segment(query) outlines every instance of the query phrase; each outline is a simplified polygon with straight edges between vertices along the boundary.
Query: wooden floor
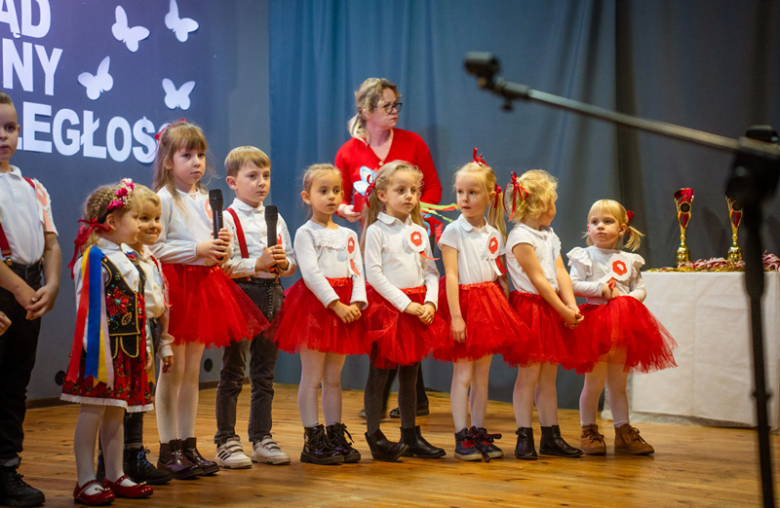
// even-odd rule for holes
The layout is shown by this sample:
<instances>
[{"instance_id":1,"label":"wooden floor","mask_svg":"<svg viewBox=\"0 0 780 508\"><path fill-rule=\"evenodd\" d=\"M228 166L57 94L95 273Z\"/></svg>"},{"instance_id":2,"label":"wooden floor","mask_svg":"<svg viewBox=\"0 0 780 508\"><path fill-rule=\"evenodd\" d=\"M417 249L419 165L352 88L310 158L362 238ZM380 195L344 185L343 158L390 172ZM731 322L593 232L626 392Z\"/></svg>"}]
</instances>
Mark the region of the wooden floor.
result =
<instances>
[{"instance_id":1,"label":"wooden floor","mask_svg":"<svg viewBox=\"0 0 780 508\"><path fill-rule=\"evenodd\" d=\"M439 460L406 459L401 463L374 462L364 438L364 423L357 414L362 406L362 391L344 391L343 414L364 460L355 465L317 466L298 462L303 437L296 404L297 386L278 385L274 407L274 437L293 459L291 466L254 465L250 470L221 471L214 477L172 483L158 487L150 501L117 500L113 506L195 507L210 506L282 507L359 506L363 507L432 506L470 507L477 506L513 507L524 506L592 506L661 507L710 506L727 507L760 505L756 435L754 431L690 426L640 424L642 435L657 449L654 457L615 456L611 454L613 433L608 421L605 429L610 453L605 457L587 457L580 459L545 458L535 462L517 461L513 456L515 426L511 404L490 402L488 417L488 430L504 433L505 438L498 442L508 456L488 463L466 463L453 458L454 441L448 394L431 396L431 415L418 419L428 440L447 449L447 457ZM46 507L73 507L72 492L76 479L71 443L78 413L78 405L28 410L22 471L27 481L46 492ZM197 428L200 451L209 458L213 457L215 389L201 391ZM579 419L577 411L560 410L560 422L564 436L572 445L578 442ZM149 459L157 462L157 437L155 417L150 412L145 419L146 442L152 450ZM238 429L245 441L248 416L248 389L239 402ZM381 428L393 440L399 437L398 420L386 420ZM772 437L775 457L780 456L777 436ZM251 445L245 443L245 451L251 452Z\"/></svg>"}]
</instances>

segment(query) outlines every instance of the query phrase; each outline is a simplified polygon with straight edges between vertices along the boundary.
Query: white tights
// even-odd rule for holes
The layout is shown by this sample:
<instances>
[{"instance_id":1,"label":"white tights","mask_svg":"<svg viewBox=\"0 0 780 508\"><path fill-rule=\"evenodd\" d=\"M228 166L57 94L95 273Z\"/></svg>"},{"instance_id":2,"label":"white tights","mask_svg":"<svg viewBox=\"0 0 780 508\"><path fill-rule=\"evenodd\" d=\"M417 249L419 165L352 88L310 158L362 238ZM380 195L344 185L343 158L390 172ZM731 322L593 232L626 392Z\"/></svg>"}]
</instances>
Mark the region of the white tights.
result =
<instances>
[{"instance_id":1,"label":"white tights","mask_svg":"<svg viewBox=\"0 0 780 508\"><path fill-rule=\"evenodd\" d=\"M74 450L79 487L96 478L94 461L97 435L99 430L103 449L103 455L105 466L105 477L110 481L114 482L124 475L123 464L124 433L123 428L125 409L120 407L82 404L74 436ZM86 491L87 495L96 493L99 485L93 485ZM126 486L134 485L132 481L126 480L121 483Z\"/></svg>"},{"instance_id":2,"label":"white tights","mask_svg":"<svg viewBox=\"0 0 780 508\"><path fill-rule=\"evenodd\" d=\"M513 404L518 428L531 427L534 399L536 402L541 426L548 427L558 424L557 413L557 390L556 385L557 365L543 364L535 364L524 367L518 367L518 374L513 393Z\"/></svg>"},{"instance_id":3,"label":"white tights","mask_svg":"<svg viewBox=\"0 0 780 508\"><path fill-rule=\"evenodd\" d=\"M155 400L158 429L161 443L167 443L175 439L186 439L195 436L195 425L198 405L200 364L204 348L203 344L196 343L173 345L174 364L170 372L162 373L162 365L160 365L160 373L157 384Z\"/></svg>"},{"instance_id":4,"label":"white tights","mask_svg":"<svg viewBox=\"0 0 780 508\"><path fill-rule=\"evenodd\" d=\"M322 385L322 400L323 414L326 426L341 423L342 409L341 374L346 355L327 353L301 348L300 353L302 368L301 378L298 395L298 405L303 426L307 428L319 425L317 397L320 384Z\"/></svg>"},{"instance_id":5,"label":"white tights","mask_svg":"<svg viewBox=\"0 0 780 508\"><path fill-rule=\"evenodd\" d=\"M452 411L456 432L467 427L467 407L470 406L471 414L471 425L477 427L483 427L487 408L488 396L488 386L489 372L492 359L492 354L478 360L472 361L462 360L456 361L453 365L453 374L450 394Z\"/></svg>"},{"instance_id":6,"label":"white tights","mask_svg":"<svg viewBox=\"0 0 780 508\"><path fill-rule=\"evenodd\" d=\"M613 422L616 427L629 422L629 411L626 390L628 373L624 371L624 364L612 364L605 361L599 361L594 367L592 372L586 373L584 385L579 404L582 426L596 423L598 408L598 401L606 383L610 407L613 417Z\"/></svg>"}]
</instances>

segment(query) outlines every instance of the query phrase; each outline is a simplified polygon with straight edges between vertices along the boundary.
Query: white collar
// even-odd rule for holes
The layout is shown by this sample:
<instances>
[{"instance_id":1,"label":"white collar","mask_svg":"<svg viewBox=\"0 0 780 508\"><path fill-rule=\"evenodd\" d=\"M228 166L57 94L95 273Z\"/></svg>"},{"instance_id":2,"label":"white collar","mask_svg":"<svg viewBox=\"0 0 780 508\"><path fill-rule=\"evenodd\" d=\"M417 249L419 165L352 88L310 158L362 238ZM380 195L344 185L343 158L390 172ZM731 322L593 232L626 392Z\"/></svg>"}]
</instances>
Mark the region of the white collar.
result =
<instances>
[{"instance_id":1,"label":"white collar","mask_svg":"<svg viewBox=\"0 0 780 508\"><path fill-rule=\"evenodd\" d=\"M407 216L407 220L403 222L399 219L395 217L389 215L384 212L379 212L377 219L383 223L387 225L392 225L396 223L403 225L407 225L408 226L413 224L411 218L411 214Z\"/></svg>"},{"instance_id":2,"label":"white collar","mask_svg":"<svg viewBox=\"0 0 780 508\"><path fill-rule=\"evenodd\" d=\"M236 209L248 214L253 213L253 214L264 213L265 208L261 201L260 205L258 207L254 207L242 201L236 197L233 202L231 206Z\"/></svg>"},{"instance_id":3,"label":"white collar","mask_svg":"<svg viewBox=\"0 0 780 508\"><path fill-rule=\"evenodd\" d=\"M148 261L151 257L151 252L147 245L142 245L142 251L140 252L125 244L123 244L122 249L130 252L134 254L140 259L144 261ZM124 249L125 246L128 249Z\"/></svg>"},{"instance_id":4,"label":"white collar","mask_svg":"<svg viewBox=\"0 0 780 508\"><path fill-rule=\"evenodd\" d=\"M19 168L13 165L10 165L11 171L7 173L0 173L0 176L4 176L9 175L7 176L13 175L17 178L19 179L23 178L21 172Z\"/></svg>"},{"instance_id":5,"label":"white collar","mask_svg":"<svg viewBox=\"0 0 780 508\"><path fill-rule=\"evenodd\" d=\"M546 232L551 231L551 227L543 227L542 226L540 230L537 230L521 222L517 226L527 229L526 230L531 232L537 236L541 238L544 238Z\"/></svg>"},{"instance_id":6,"label":"white collar","mask_svg":"<svg viewBox=\"0 0 780 508\"><path fill-rule=\"evenodd\" d=\"M622 251L618 249L603 249L599 248L592 244L591 248L602 254L607 255L621 253Z\"/></svg>"},{"instance_id":7,"label":"white collar","mask_svg":"<svg viewBox=\"0 0 780 508\"><path fill-rule=\"evenodd\" d=\"M121 246L117 244L102 237L97 240L96 244L100 249L106 251L106 250L113 251L122 251Z\"/></svg>"},{"instance_id":8,"label":"white collar","mask_svg":"<svg viewBox=\"0 0 780 508\"><path fill-rule=\"evenodd\" d=\"M462 214L458 217L457 222L459 223L463 230L469 233L473 231L480 233L485 232L489 232L490 225L486 219L485 224L481 230L471 224Z\"/></svg>"},{"instance_id":9,"label":"white collar","mask_svg":"<svg viewBox=\"0 0 780 508\"><path fill-rule=\"evenodd\" d=\"M180 189L176 188L176 191L183 196L187 197L191 199L196 199L202 194L207 194L204 192L202 192L198 189L196 189L196 192L191 194L180 190Z\"/></svg>"}]
</instances>

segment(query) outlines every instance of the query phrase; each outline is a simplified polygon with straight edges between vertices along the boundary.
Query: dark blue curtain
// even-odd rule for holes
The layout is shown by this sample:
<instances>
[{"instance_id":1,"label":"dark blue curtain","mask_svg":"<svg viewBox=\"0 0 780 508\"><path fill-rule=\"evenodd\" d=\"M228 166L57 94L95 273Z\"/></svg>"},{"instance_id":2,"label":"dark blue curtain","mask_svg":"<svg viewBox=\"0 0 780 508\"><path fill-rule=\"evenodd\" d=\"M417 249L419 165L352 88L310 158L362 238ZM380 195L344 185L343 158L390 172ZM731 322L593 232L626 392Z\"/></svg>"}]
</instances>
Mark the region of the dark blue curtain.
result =
<instances>
[{"instance_id":1,"label":"dark blue curtain","mask_svg":"<svg viewBox=\"0 0 780 508\"><path fill-rule=\"evenodd\" d=\"M566 250L584 243L581 237L590 204L601 197L615 198L636 212L636 226L648 234L641 251L650 266L672 265L679 237L672 194L681 187L692 187L696 193L688 242L693 258L724 256L731 241L723 187L731 159L728 155L632 131L536 105L517 104L513 113L502 112L500 99L478 90L475 79L463 72L463 53L475 50L493 52L501 59L504 77L544 91L602 106L734 137L754 123L779 123L780 107L777 96L780 81L778 19L778 3L758 0L737 3L728 1L647 2L639 1L469 1L419 0L372 2L352 0L271 0L270 17L271 134L275 200L290 200L281 208L293 228L307 219L299 197L301 171L311 163L332 161L340 145L348 139L346 122L354 113L354 92L366 77L385 77L398 84L404 105L399 126L419 133L428 144L445 189L444 202L454 201L449 184L454 170L470 160L472 147L478 147L504 183L511 173L542 167L560 178L558 215L553 224ZM496 360L491 375L491 397L510 399L515 373ZM561 407L576 407L582 381L567 373L559 381ZM449 365L428 363L425 370L429 386L448 391L451 371ZM362 389L366 361L354 358L345 369L345 386ZM779 252L778 204L769 209L768 249ZM298 359L281 358L280 378L297 383Z\"/></svg>"}]
</instances>

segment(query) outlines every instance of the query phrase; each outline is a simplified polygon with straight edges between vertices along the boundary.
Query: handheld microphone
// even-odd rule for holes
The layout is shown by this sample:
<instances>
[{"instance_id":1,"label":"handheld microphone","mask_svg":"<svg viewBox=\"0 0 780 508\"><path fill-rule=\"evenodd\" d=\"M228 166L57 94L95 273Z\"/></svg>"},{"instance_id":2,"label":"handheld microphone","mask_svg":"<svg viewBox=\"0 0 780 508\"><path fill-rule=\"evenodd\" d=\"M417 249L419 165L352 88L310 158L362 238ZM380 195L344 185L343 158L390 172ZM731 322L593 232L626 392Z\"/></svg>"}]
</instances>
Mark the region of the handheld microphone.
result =
<instances>
[{"instance_id":1,"label":"handheld microphone","mask_svg":"<svg viewBox=\"0 0 780 508\"><path fill-rule=\"evenodd\" d=\"M212 210L213 224L213 235L214 239L218 238L219 230L223 228L224 224L223 219L223 200L222 191L219 189L213 189L209 191L209 202ZM221 261L223 257L221 255L217 260Z\"/></svg>"},{"instance_id":2,"label":"handheld microphone","mask_svg":"<svg viewBox=\"0 0 780 508\"><path fill-rule=\"evenodd\" d=\"M270 205L265 208L265 214L264 214L267 227L267 245L269 248L277 245L277 233L278 213L278 209L275 205ZM271 273L279 274L279 270L278 265L274 265L271 269Z\"/></svg>"}]
</instances>

